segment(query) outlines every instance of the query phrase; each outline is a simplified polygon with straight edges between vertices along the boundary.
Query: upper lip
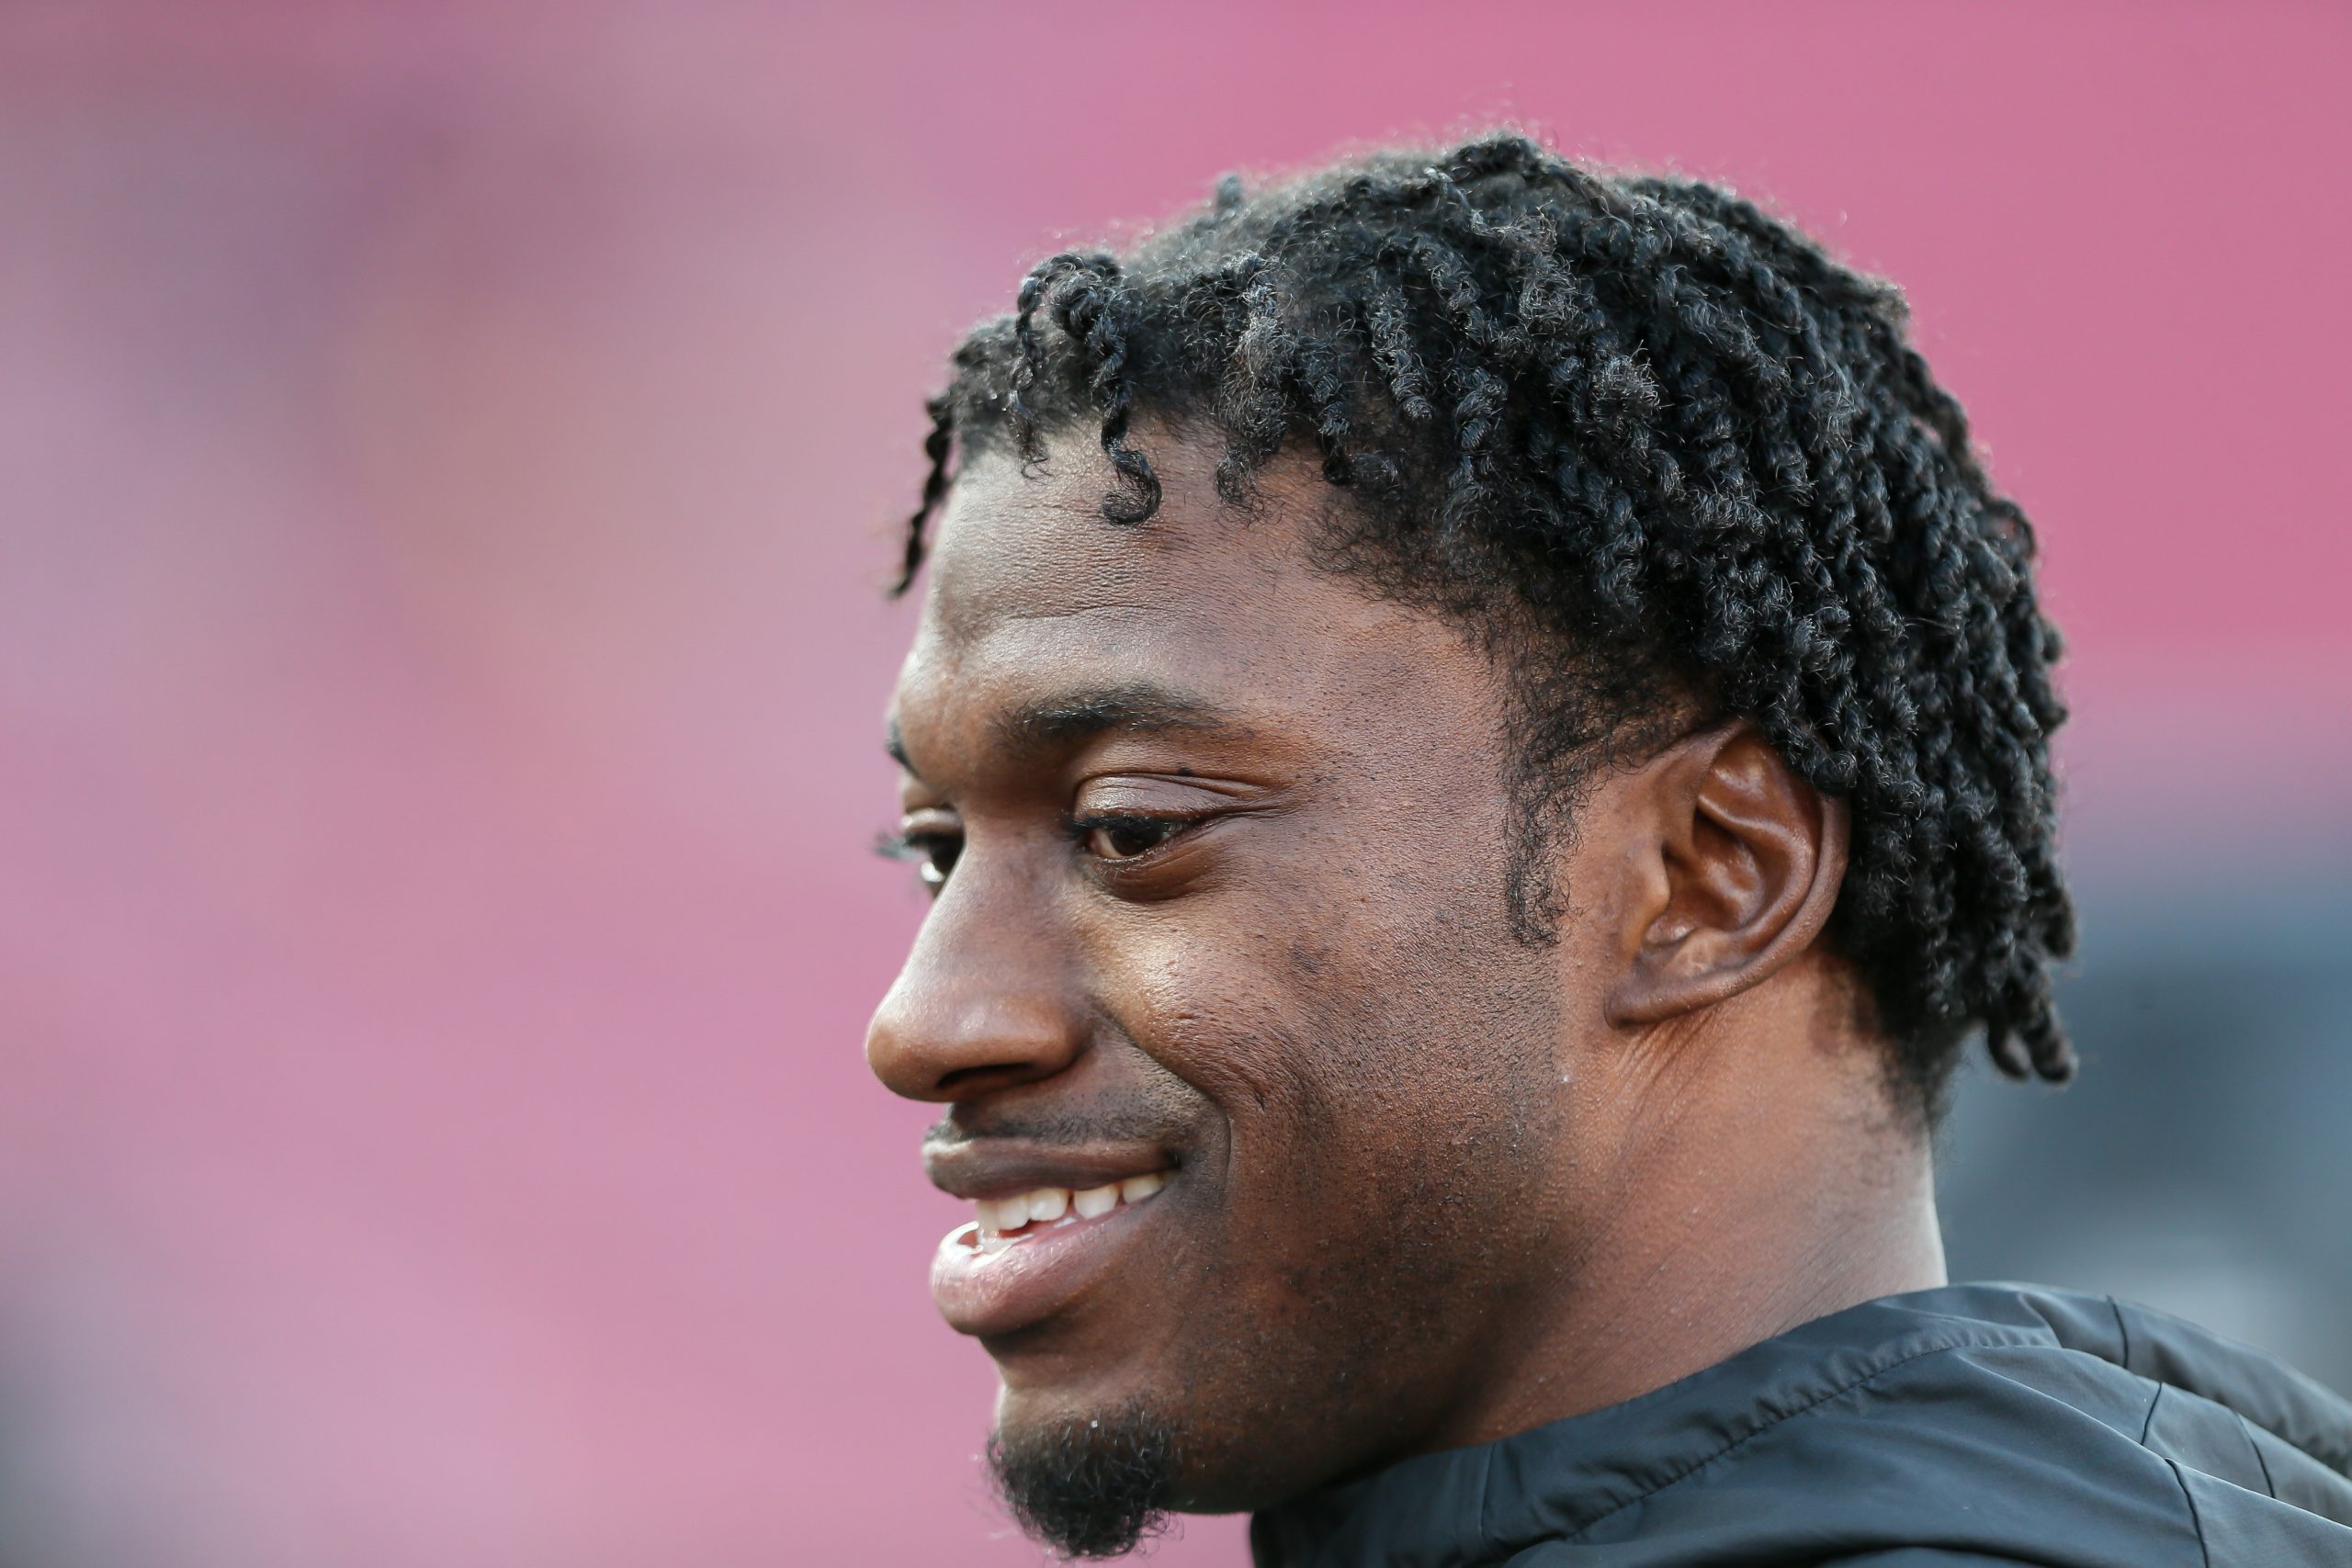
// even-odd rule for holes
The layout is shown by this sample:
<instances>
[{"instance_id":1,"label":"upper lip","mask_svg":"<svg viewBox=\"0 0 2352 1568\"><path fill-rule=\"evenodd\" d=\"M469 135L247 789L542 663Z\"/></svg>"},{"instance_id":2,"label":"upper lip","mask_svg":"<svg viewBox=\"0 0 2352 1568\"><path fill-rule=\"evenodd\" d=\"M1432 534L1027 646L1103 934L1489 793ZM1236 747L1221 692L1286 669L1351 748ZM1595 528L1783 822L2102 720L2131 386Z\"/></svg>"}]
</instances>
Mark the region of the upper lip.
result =
<instances>
[{"instance_id":1,"label":"upper lip","mask_svg":"<svg viewBox=\"0 0 2352 1568\"><path fill-rule=\"evenodd\" d=\"M1174 1162L1159 1147L1136 1145L1046 1145L1016 1139L980 1139L953 1143L927 1143L922 1153L927 1175L935 1187L967 1201L998 1199L1041 1188L1091 1189L1171 1168Z\"/></svg>"}]
</instances>

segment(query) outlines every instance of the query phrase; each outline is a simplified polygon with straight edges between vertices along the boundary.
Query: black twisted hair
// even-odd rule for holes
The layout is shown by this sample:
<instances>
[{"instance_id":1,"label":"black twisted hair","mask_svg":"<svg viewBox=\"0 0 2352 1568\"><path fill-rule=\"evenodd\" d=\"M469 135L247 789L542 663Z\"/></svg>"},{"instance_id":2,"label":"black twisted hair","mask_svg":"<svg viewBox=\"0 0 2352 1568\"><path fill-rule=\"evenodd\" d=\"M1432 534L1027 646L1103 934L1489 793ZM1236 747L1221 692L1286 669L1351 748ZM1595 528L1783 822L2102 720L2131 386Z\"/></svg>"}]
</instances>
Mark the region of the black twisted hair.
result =
<instances>
[{"instance_id":1,"label":"black twisted hair","mask_svg":"<svg viewBox=\"0 0 2352 1568\"><path fill-rule=\"evenodd\" d=\"M1850 804L1854 842L1831 940L1860 970L1899 1077L1932 1116L1966 1030L1979 1024L2005 1073L2064 1081L2075 1060L2052 1006L2051 969L2073 950L2073 912L2053 856L2049 737L2065 715L2049 678L2061 644L2034 597L2032 533L2019 508L1990 488L1961 407L1906 340L1899 291L1839 266L1805 237L1724 190L1678 178L1602 173L1504 133L1437 152L1380 152L1251 194L1227 175L1206 210L1117 254L1066 251L1027 276L1013 316L982 324L956 349L952 384L931 403L930 478L907 533L902 592L922 562L926 525L951 485L950 453L1004 442L1035 464L1046 431L1091 423L1117 479L1102 515L1132 526L1157 510L1160 484L1129 432L1136 408L1223 442L1216 486L1229 503L1250 505L1254 471L1290 439L1313 442L1324 477L1355 502L1329 508L1318 558L1453 615L1511 651L1520 691L1517 745L1531 867L1592 765L1634 724L1672 705L1751 716L1800 775ZM1529 873L1511 890L1517 928L1544 941L1558 913L1556 892Z\"/></svg>"}]
</instances>

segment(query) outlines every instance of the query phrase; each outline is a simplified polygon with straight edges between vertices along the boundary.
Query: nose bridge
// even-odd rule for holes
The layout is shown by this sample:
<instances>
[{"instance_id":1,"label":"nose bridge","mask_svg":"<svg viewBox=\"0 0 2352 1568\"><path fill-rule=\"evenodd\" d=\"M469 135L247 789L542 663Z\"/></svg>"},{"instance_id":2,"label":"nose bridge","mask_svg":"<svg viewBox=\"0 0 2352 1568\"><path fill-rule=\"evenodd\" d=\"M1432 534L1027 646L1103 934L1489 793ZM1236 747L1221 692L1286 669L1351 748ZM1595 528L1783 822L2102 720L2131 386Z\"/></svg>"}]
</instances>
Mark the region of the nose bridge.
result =
<instances>
[{"instance_id":1,"label":"nose bridge","mask_svg":"<svg viewBox=\"0 0 2352 1568\"><path fill-rule=\"evenodd\" d=\"M1072 989L1069 943L1057 931L1050 896L1008 866L989 867L968 851L919 931L900 973L876 1010L865 1042L869 1066L892 1091L917 1100L952 1101L1052 1076L1067 1067L1083 1046L1082 1001Z\"/></svg>"}]
</instances>

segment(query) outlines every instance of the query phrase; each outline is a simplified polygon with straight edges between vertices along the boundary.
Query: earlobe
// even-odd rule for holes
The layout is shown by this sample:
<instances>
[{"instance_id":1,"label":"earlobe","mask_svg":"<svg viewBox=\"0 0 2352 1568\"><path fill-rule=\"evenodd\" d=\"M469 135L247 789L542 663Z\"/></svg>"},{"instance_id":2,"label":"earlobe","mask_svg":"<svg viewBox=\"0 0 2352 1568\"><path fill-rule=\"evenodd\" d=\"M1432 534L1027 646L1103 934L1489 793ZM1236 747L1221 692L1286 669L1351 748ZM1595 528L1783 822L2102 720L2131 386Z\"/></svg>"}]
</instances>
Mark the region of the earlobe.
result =
<instances>
[{"instance_id":1,"label":"earlobe","mask_svg":"<svg viewBox=\"0 0 2352 1568\"><path fill-rule=\"evenodd\" d=\"M1849 825L1847 806L1803 782L1748 720L1741 719L1680 741L1641 775L1645 797L1633 819L1645 825L1642 853L1653 856L1646 905L1632 910L1626 966L1608 997L1605 1015L1617 1026L1650 1024L1705 1009L1759 984L1797 958L1819 937L1833 909L1845 869Z\"/></svg>"}]
</instances>

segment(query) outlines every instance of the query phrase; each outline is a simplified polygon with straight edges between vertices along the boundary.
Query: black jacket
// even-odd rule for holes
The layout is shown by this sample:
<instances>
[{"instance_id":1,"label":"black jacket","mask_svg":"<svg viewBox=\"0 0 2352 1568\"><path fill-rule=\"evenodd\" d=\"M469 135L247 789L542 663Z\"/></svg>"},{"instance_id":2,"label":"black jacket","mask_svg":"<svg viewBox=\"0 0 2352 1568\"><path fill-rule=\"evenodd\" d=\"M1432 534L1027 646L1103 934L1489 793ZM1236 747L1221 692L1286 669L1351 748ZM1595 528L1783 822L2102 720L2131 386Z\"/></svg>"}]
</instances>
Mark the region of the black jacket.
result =
<instances>
[{"instance_id":1,"label":"black jacket","mask_svg":"<svg viewBox=\"0 0 2352 1568\"><path fill-rule=\"evenodd\" d=\"M1804 1325L1642 1397L1482 1446L1419 1457L1257 1517L1250 1536L1259 1568L1757 1568L1833 1563L1905 1568L2024 1563L2089 1568L2352 1568L2352 1405L2267 1357L2146 1308L2024 1286L1947 1287L1875 1301Z\"/></svg>"}]
</instances>

